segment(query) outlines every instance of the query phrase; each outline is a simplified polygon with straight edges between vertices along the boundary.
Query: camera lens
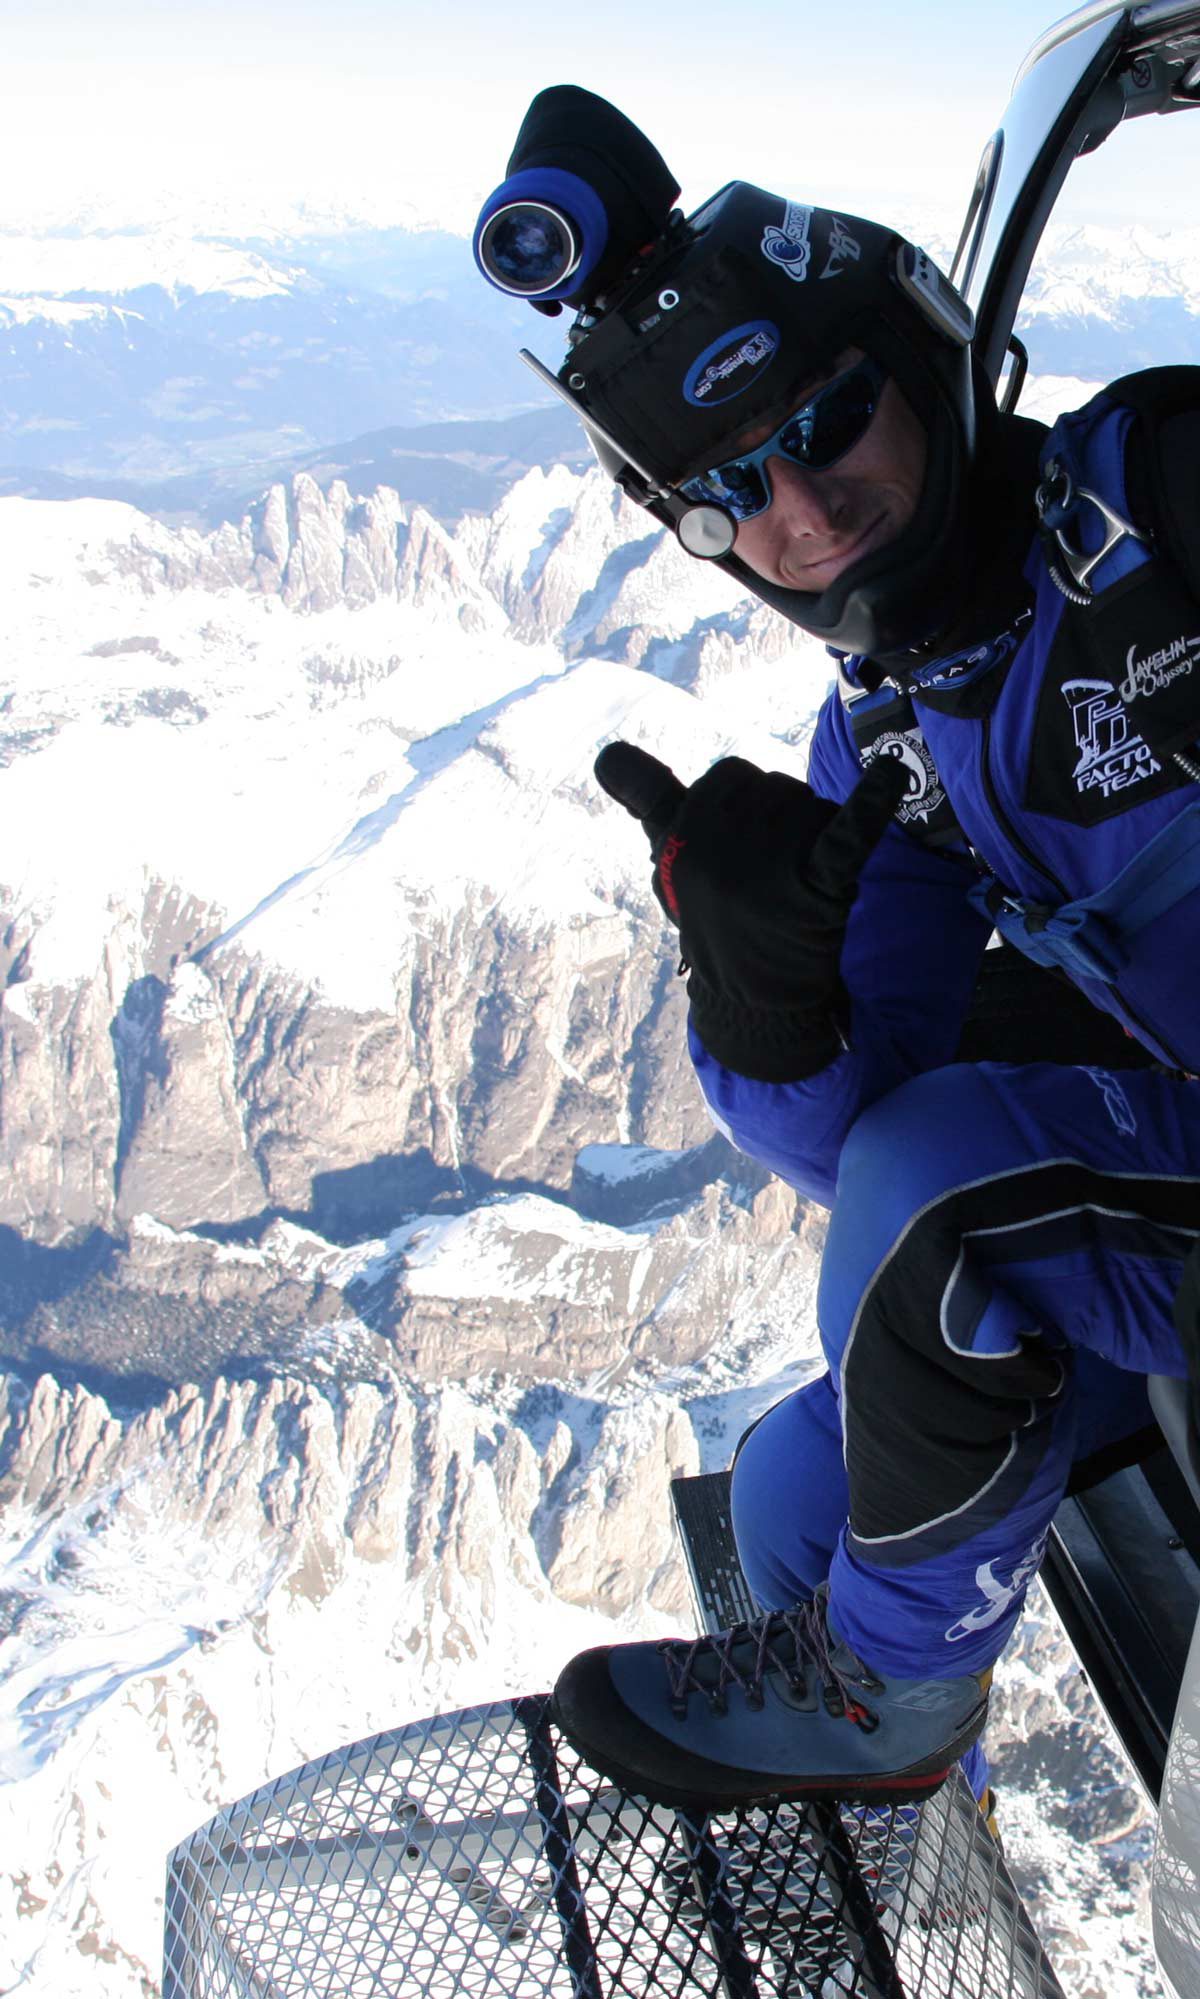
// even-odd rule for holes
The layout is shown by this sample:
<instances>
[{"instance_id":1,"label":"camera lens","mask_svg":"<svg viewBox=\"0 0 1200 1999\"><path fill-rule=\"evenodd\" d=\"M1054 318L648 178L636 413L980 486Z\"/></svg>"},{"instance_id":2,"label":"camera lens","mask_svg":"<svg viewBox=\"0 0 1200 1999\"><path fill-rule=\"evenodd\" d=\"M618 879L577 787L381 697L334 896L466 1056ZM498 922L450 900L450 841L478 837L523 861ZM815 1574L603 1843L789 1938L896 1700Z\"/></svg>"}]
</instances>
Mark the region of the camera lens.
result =
<instances>
[{"instance_id":1,"label":"camera lens","mask_svg":"<svg viewBox=\"0 0 1200 1999\"><path fill-rule=\"evenodd\" d=\"M477 222L473 245L476 261L484 277L501 291L536 304L572 298L595 270L608 244L608 218L602 201L593 188L577 176L551 165L514 172L487 200Z\"/></svg>"},{"instance_id":2,"label":"camera lens","mask_svg":"<svg viewBox=\"0 0 1200 1999\"><path fill-rule=\"evenodd\" d=\"M515 202L498 210L488 221L479 240L479 260L492 282L511 294L535 298L562 287L580 264L580 246L569 218L560 210L544 202Z\"/></svg>"}]
</instances>

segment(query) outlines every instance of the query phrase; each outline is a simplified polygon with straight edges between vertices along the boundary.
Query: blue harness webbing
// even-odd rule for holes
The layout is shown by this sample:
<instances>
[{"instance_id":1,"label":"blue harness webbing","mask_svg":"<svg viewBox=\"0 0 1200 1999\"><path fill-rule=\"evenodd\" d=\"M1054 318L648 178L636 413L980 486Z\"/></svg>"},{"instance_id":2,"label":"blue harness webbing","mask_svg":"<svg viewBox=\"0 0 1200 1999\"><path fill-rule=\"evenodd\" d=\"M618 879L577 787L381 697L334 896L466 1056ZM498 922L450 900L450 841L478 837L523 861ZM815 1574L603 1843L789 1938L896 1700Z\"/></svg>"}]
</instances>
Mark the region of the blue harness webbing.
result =
<instances>
[{"instance_id":1,"label":"blue harness webbing","mask_svg":"<svg viewBox=\"0 0 1200 1999\"><path fill-rule=\"evenodd\" d=\"M1161 830L1106 887L1092 895L1053 908L1013 897L993 875L983 878L969 890L969 899L1006 939L1040 965L1061 968L1073 976L1114 984L1129 961L1131 940L1143 928L1200 886L1200 803L1192 804Z\"/></svg>"}]
</instances>

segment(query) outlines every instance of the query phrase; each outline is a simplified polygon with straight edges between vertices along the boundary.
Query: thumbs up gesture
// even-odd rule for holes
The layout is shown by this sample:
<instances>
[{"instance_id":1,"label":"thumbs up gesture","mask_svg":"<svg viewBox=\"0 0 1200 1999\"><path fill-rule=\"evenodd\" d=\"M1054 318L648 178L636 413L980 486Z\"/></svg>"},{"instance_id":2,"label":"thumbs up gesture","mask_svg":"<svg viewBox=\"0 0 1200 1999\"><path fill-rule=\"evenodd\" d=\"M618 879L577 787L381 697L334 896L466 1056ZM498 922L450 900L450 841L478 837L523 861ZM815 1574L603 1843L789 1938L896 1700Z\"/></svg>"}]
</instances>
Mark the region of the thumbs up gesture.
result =
<instances>
[{"instance_id":1,"label":"thumbs up gesture","mask_svg":"<svg viewBox=\"0 0 1200 1999\"><path fill-rule=\"evenodd\" d=\"M849 1006L838 970L844 932L863 868L888 826L908 783L898 759L877 758L842 807L820 798L806 783L737 758L723 759L687 788L665 764L634 745L616 741L602 749L594 770L603 789L642 823L650 843L655 894L679 930L694 1027L711 1056L738 1073L767 1082L798 1081L824 1067L845 1047Z\"/></svg>"}]
</instances>

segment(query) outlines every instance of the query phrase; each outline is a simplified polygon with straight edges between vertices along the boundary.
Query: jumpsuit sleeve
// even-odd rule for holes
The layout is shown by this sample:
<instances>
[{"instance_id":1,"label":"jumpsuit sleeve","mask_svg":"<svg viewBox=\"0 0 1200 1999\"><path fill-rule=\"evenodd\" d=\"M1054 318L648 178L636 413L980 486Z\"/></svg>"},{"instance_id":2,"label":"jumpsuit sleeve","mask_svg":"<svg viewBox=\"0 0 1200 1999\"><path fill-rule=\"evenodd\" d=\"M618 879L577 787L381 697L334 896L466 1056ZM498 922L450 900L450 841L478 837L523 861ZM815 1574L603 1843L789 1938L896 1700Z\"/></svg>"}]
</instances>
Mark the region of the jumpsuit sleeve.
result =
<instances>
[{"instance_id":1,"label":"jumpsuit sleeve","mask_svg":"<svg viewBox=\"0 0 1200 1999\"><path fill-rule=\"evenodd\" d=\"M964 853L924 847L899 827L891 827L865 867L847 928L840 969L851 1002L850 1047L818 1074L794 1083L768 1085L728 1070L708 1054L689 1024L689 1052L713 1120L741 1151L770 1168L812 1202L831 1206L842 1142L861 1111L900 1083L953 1060L988 935L988 924L966 901L974 870ZM810 757L809 781L819 794L843 802L862 773L842 702L834 690L819 714Z\"/></svg>"}]
</instances>

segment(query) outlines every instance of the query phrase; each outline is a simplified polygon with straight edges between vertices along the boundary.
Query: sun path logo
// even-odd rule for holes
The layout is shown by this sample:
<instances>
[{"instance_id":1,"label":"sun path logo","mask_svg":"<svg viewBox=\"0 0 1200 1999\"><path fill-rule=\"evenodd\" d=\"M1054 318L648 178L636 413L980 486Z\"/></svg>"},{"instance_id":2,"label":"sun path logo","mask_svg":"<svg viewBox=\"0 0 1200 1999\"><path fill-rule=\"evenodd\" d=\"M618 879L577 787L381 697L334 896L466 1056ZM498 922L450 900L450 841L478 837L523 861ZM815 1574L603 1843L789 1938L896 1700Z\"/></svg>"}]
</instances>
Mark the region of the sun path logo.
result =
<instances>
[{"instance_id":1,"label":"sun path logo","mask_svg":"<svg viewBox=\"0 0 1200 1999\"><path fill-rule=\"evenodd\" d=\"M861 247L840 217L835 214L831 216L827 259L818 281L839 276L847 263L859 261L861 254Z\"/></svg>"},{"instance_id":2,"label":"sun path logo","mask_svg":"<svg viewBox=\"0 0 1200 1999\"><path fill-rule=\"evenodd\" d=\"M1118 690L1124 702L1160 693L1176 679L1190 674L1200 650L1200 636L1189 637L1181 633L1174 640L1142 659L1137 659L1137 645L1130 646L1126 661L1126 676Z\"/></svg>"},{"instance_id":3,"label":"sun path logo","mask_svg":"<svg viewBox=\"0 0 1200 1999\"><path fill-rule=\"evenodd\" d=\"M1076 679L1064 681L1061 690L1071 712L1078 755L1072 775L1079 796L1098 789L1106 799L1160 773L1161 767L1146 741L1133 730L1120 694L1109 680Z\"/></svg>"},{"instance_id":4,"label":"sun path logo","mask_svg":"<svg viewBox=\"0 0 1200 1999\"><path fill-rule=\"evenodd\" d=\"M788 277L797 282L802 282L807 278L811 256L810 232L813 210L810 206L789 201L785 205L783 224L767 226L761 242L761 253L785 272Z\"/></svg>"},{"instance_id":5,"label":"sun path logo","mask_svg":"<svg viewBox=\"0 0 1200 1999\"><path fill-rule=\"evenodd\" d=\"M1045 1529L1012 1568L1010 1579L1006 1583L994 1574L997 1557L978 1566L975 1573L975 1583L984 1600L946 1630L944 1639L952 1644L965 1640L999 1621L1026 1588L1040 1565L1045 1551L1049 1530Z\"/></svg>"},{"instance_id":6,"label":"sun path logo","mask_svg":"<svg viewBox=\"0 0 1200 1999\"><path fill-rule=\"evenodd\" d=\"M691 365L684 380L683 393L687 402L699 407L714 406L736 397L758 377L780 349L781 338L778 328L766 321L746 323L721 336L704 350Z\"/></svg>"}]
</instances>

